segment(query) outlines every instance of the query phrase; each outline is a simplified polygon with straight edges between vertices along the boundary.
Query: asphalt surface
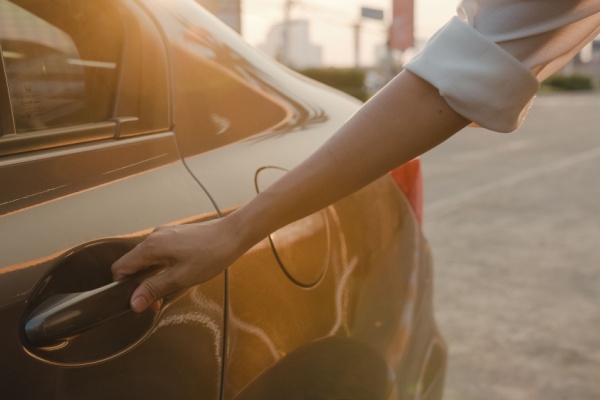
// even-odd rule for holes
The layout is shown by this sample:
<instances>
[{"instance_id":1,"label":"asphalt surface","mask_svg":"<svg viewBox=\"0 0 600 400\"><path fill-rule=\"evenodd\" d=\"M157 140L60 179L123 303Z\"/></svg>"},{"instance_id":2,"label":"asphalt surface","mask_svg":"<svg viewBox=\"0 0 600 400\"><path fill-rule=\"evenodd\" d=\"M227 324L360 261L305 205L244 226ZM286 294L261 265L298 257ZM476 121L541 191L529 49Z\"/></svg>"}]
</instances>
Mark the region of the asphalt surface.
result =
<instances>
[{"instance_id":1,"label":"asphalt surface","mask_svg":"<svg viewBox=\"0 0 600 400\"><path fill-rule=\"evenodd\" d=\"M424 229L434 253L436 318L449 346L449 361L444 400L522 400L600 400L600 93L571 95L546 95L538 97L523 126L513 134L498 134L479 128L467 128L445 143L422 157L425 183L425 208Z\"/></svg>"}]
</instances>

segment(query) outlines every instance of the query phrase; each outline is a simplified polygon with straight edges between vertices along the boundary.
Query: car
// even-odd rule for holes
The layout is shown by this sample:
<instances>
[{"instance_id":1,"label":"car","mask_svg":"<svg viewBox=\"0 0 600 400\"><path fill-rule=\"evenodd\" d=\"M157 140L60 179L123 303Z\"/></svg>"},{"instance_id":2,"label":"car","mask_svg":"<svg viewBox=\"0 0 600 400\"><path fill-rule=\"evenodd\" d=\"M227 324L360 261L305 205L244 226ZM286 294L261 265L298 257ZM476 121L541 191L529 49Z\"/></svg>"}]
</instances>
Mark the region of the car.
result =
<instances>
[{"instance_id":1,"label":"car","mask_svg":"<svg viewBox=\"0 0 600 400\"><path fill-rule=\"evenodd\" d=\"M161 307L136 314L128 306L132 291L144 276L161 272L155 267L113 283L110 266L158 226L210 222L238 209L318 148L361 106L357 100L305 78L263 55L192 0L0 0L0 270L0 397L7 400L48 399L441 399L447 351L432 314L432 257L420 226L420 170L416 159L348 197L265 238L219 276L200 285L167 295Z\"/></svg>"}]
</instances>

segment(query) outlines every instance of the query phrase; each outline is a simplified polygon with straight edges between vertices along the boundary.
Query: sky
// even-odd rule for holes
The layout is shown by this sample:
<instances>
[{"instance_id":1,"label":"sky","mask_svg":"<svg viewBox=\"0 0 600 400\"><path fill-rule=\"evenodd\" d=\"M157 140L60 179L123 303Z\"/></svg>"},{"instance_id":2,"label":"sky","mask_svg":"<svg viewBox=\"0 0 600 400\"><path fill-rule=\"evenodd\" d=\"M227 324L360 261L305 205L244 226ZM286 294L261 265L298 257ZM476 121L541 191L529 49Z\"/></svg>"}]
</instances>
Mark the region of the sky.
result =
<instances>
[{"instance_id":1,"label":"sky","mask_svg":"<svg viewBox=\"0 0 600 400\"><path fill-rule=\"evenodd\" d=\"M376 47L384 43L391 18L392 0L296 0L291 12L291 18L307 19L311 22L310 34L312 43L323 47L323 57L325 66L349 66L354 64L354 41L352 25L356 22L361 7L375 8L384 10L386 21L363 20L360 42L361 51L360 58L361 64L368 65L374 61ZM285 0L242 0L242 34L253 46L264 42L270 26L283 20ZM415 36L419 39L425 39L430 36L454 15L458 0L415 0Z\"/></svg>"}]
</instances>

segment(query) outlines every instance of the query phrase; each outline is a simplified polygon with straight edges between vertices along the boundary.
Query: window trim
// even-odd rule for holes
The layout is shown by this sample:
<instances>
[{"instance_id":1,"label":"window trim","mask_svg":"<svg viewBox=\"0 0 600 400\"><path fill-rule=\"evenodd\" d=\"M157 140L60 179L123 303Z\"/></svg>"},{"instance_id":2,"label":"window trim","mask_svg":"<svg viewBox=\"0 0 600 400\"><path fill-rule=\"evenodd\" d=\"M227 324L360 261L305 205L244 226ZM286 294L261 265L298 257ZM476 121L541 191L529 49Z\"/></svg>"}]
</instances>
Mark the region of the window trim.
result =
<instances>
[{"instance_id":1,"label":"window trim","mask_svg":"<svg viewBox=\"0 0 600 400\"><path fill-rule=\"evenodd\" d=\"M23 133L0 136L0 156L4 156L8 155L52 148L114 138L117 131L117 121L111 120L101 122L46 129L29 133Z\"/></svg>"},{"instance_id":2,"label":"window trim","mask_svg":"<svg viewBox=\"0 0 600 400\"><path fill-rule=\"evenodd\" d=\"M5 137L15 135L16 131L15 123L12 109L12 105L8 88L8 83L5 68L4 59L2 56L2 48L0 43L0 140Z\"/></svg>"}]
</instances>

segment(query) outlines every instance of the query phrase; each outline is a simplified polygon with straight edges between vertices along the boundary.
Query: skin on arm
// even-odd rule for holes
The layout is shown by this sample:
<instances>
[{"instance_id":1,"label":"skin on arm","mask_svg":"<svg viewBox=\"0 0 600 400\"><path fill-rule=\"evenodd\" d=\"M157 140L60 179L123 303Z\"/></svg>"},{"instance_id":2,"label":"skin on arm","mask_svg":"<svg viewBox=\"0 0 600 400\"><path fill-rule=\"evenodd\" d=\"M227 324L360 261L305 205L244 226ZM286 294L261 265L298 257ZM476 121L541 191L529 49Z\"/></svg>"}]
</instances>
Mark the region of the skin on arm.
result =
<instances>
[{"instance_id":1,"label":"skin on arm","mask_svg":"<svg viewBox=\"0 0 600 400\"><path fill-rule=\"evenodd\" d=\"M207 223L158 228L136 247L113 265L113 278L118 279L152 265L163 265L169 267L165 272L145 280L133 293L131 303L133 310L139 312L171 292L204 282L218 275L253 246L271 233L288 224L311 214L360 189L388 172L443 142L470 122L451 109L434 86L405 70L362 107L322 146L303 162L258 195L246 205L224 218Z\"/></svg>"}]
</instances>

